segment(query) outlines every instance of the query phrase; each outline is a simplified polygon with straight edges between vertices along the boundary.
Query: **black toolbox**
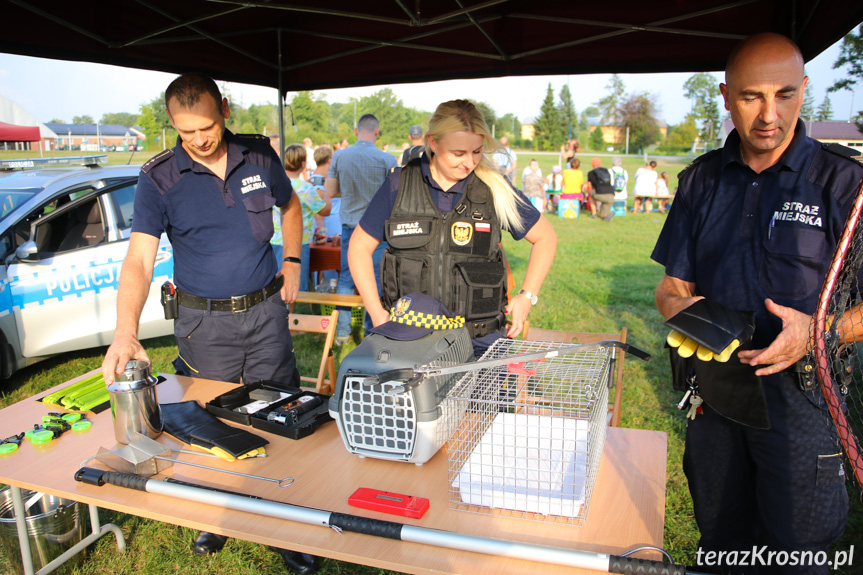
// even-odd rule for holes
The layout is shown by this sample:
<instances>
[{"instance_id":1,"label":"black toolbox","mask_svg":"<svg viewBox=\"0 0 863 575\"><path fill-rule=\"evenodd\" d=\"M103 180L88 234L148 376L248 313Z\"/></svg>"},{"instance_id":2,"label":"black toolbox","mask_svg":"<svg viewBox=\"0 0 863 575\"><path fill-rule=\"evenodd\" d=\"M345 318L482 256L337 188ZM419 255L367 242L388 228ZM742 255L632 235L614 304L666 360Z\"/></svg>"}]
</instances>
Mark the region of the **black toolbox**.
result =
<instances>
[{"instance_id":1,"label":"black toolbox","mask_svg":"<svg viewBox=\"0 0 863 575\"><path fill-rule=\"evenodd\" d=\"M328 409L328 396L317 393L310 389L286 386L275 382L260 381L249 385L242 385L207 402L205 409L217 417L296 440L312 434L321 425L331 420Z\"/></svg>"}]
</instances>

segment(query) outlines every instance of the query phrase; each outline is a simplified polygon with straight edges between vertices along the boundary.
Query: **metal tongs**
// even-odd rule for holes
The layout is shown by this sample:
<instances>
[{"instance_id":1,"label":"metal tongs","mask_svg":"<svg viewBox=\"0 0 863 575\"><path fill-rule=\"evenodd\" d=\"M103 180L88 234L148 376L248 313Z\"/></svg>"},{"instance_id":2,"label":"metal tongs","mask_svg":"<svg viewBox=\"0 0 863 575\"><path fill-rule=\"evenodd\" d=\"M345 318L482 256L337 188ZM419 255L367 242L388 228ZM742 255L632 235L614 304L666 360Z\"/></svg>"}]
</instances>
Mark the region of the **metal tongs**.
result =
<instances>
[{"instance_id":1,"label":"metal tongs","mask_svg":"<svg viewBox=\"0 0 863 575\"><path fill-rule=\"evenodd\" d=\"M402 384L387 391L388 395L402 394L418 386L425 377L429 377L454 374L481 369L507 365L513 363L543 360L603 348L617 348L638 358L646 361L650 359L650 354L628 344L615 340L604 340L588 344L580 344L543 351L506 356L495 359L475 361L442 367L430 364L386 371L366 377L361 384L366 387L372 387L387 382L405 380Z\"/></svg>"}]
</instances>

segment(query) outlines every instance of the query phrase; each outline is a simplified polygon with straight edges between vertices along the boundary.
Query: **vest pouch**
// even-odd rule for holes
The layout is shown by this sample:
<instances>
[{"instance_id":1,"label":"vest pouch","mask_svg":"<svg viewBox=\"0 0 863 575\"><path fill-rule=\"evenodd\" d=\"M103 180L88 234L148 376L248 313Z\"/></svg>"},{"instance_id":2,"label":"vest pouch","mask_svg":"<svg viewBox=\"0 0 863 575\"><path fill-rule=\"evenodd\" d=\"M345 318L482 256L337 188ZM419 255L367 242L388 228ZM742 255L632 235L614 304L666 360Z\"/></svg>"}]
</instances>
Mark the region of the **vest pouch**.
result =
<instances>
[{"instance_id":1,"label":"vest pouch","mask_svg":"<svg viewBox=\"0 0 863 575\"><path fill-rule=\"evenodd\" d=\"M506 270L502 262L464 262L454 265L453 291L458 310L450 310L459 315L463 315L467 321L484 318L494 317L501 313L505 306L506 288Z\"/></svg>"},{"instance_id":2,"label":"vest pouch","mask_svg":"<svg viewBox=\"0 0 863 575\"><path fill-rule=\"evenodd\" d=\"M399 257L385 250L381 263L381 280L382 302L385 309L389 309L401 296L411 292L428 293L429 285L429 271L425 259L414 259L401 256Z\"/></svg>"}]
</instances>

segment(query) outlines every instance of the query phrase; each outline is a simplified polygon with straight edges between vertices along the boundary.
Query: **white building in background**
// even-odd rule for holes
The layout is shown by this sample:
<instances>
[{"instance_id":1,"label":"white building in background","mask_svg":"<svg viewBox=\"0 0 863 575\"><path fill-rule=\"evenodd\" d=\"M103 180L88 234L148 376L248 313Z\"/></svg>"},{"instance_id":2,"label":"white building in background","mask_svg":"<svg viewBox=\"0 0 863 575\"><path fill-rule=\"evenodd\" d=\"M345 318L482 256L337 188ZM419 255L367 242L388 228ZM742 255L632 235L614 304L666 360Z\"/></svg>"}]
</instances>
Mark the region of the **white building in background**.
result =
<instances>
[{"instance_id":1,"label":"white building in background","mask_svg":"<svg viewBox=\"0 0 863 575\"><path fill-rule=\"evenodd\" d=\"M51 151L54 140L57 138L57 134L16 103L0 95L0 122L21 126L34 126L39 127L42 145L42 149Z\"/></svg>"}]
</instances>

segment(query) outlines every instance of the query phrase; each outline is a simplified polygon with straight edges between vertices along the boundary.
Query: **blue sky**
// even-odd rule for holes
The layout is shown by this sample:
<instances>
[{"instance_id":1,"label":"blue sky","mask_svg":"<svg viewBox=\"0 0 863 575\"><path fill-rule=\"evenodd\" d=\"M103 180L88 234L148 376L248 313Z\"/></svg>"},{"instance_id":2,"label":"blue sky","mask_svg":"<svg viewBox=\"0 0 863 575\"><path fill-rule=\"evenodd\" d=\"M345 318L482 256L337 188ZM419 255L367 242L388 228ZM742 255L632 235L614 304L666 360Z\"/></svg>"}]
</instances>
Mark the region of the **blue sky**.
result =
<instances>
[{"instance_id":1,"label":"blue sky","mask_svg":"<svg viewBox=\"0 0 863 575\"><path fill-rule=\"evenodd\" d=\"M140 104L158 96L174 76L170 74L80 62L69 62L0 54L0 95L14 101L44 123L55 118L70 122L73 116L87 114L98 120L105 112L137 112ZM550 82L556 95L564 84L569 84L578 112L594 103L604 94L610 74L514 77L473 80L458 80L420 84L392 85L393 90L407 106L431 111L442 101L454 98L467 98L488 102L499 116L512 112L523 122L537 115ZM683 94L682 86L691 73L622 75L627 91L647 91L657 94L662 119L671 125L680 122L691 106ZM839 54L838 42L806 65L817 107L824 97L825 91L844 71L831 69ZM245 106L255 103L275 102L277 97L274 89L257 86L228 83L227 87L233 99ZM835 120L848 120L852 103L852 93L844 91L830 94ZM363 97L381 88L372 87L323 91L328 102L347 102L351 96ZM863 86L859 86L853 96L854 111L863 109ZM716 71L717 82L721 80L722 74Z\"/></svg>"}]
</instances>

